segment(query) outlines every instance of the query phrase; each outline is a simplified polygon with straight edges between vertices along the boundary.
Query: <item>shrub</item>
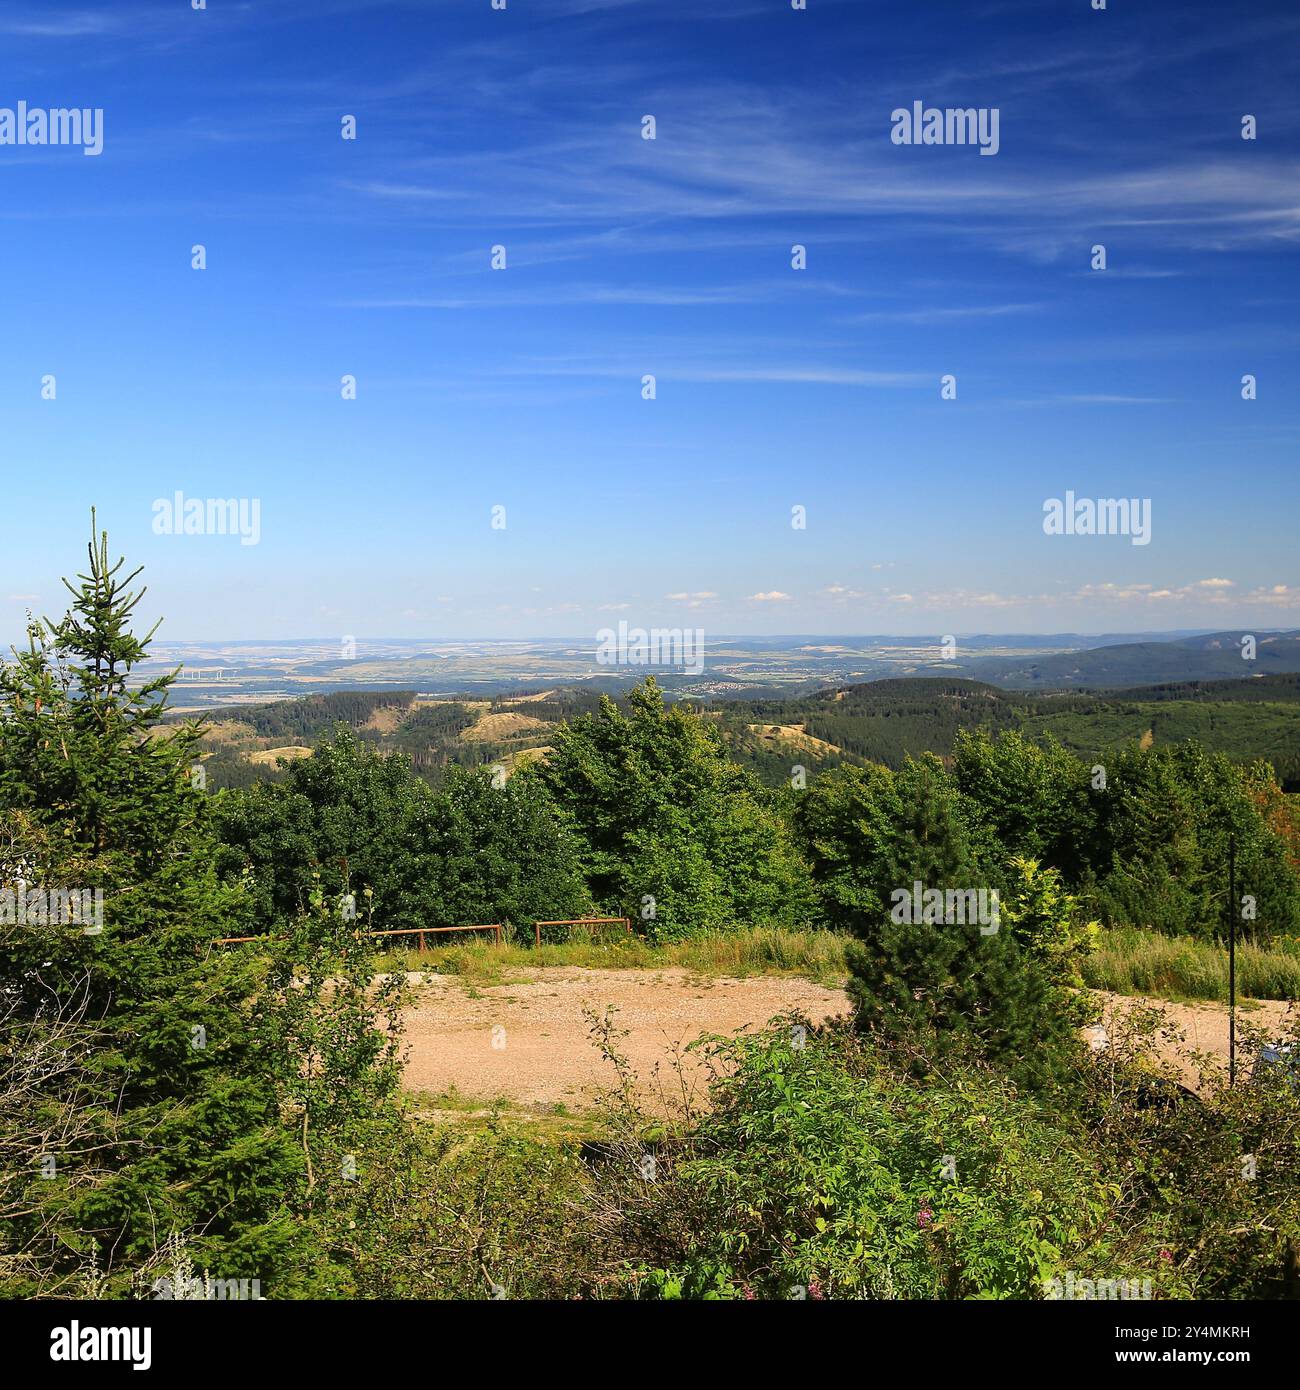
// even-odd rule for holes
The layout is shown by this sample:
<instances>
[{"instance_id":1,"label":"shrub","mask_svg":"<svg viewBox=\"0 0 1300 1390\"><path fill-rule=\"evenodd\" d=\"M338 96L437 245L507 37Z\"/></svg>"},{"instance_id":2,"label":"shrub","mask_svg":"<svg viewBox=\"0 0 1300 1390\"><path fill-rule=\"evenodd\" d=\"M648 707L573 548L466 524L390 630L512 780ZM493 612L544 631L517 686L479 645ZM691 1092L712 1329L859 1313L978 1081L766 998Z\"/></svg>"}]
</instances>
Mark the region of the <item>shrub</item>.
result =
<instances>
[{"instance_id":1,"label":"shrub","mask_svg":"<svg viewBox=\"0 0 1300 1390\"><path fill-rule=\"evenodd\" d=\"M683 1144L661 1146L655 1182L627 1189L624 1232L634 1247L654 1252L637 1285L642 1297L1031 1298L1043 1296L1046 1281L1069 1270L1082 1277L1149 1277L1168 1288L1157 1244L1143 1232L1119 1232L1110 1220L1111 1197L1081 1131L1053 1117L990 1072L957 1069L919 1089L860 1044L833 1034L811 1034L800 1048L788 1030L713 1044L723 1072L712 1088L712 1107Z\"/></svg>"},{"instance_id":2,"label":"shrub","mask_svg":"<svg viewBox=\"0 0 1300 1390\"><path fill-rule=\"evenodd\" d=\"M851 943L846 953L857 1026L887 1046L914 1057L921 1068L937 1060L988 1058L1022 1084L1044 1088L1067 1077L1081 1046L1076 1030L1088 1017L1089 1001L1057 983L1044 965L1008 929L982 936L979 926L884 921L870 939Z\"/></svg>"}]
</instances>

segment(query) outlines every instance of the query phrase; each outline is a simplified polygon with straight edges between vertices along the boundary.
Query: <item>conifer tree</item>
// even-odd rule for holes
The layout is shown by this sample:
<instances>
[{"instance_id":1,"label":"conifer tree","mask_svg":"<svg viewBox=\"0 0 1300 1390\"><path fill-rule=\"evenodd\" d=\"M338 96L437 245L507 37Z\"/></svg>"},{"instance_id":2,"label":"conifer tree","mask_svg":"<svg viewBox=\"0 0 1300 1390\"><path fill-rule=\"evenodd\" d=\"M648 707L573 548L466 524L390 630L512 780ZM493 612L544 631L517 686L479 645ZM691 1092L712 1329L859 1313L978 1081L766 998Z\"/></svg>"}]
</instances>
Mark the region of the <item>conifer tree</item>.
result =
<instances>
[{"instance_id":1,"label":"conifer tree","mask_svg":"<svg viewBox=\"0 0 1300 1390\"><path fill-rule=\"evenodd\" d=\"M937 920L894 909L899 891L910 896L916 883L924 890L994 890L1001 879L972 847L955 782L937 758L908 759L896 774L884 768L841 768L818 779L800 807L799 819L830 921L855 935L845 951L857 1026L888 1043L917 1050L926 1062L956 1053L993 1059L1025 1084L1047 1084L1064 1075L1078 1047L1069 995L1006 923Z\"/></svg>"},{"instance_id":2,"label":"conifer tree","mask_svg":"<svg viewBox=\"0 0 1300 1390\"><path fill-rule=\"evenodd\" d=\"M357 988L330 989L320 946L304 976L315 988L292 988L305 966L292 941L278 954L247 955L212 947L213 937L239 934L244 906L240 889L218 883L206 796L190 777L199 729L164 726L165 699L176 671L137 680L152 634L133 636L130 623L142 595L101 536L91 540L87 573L79 576L66 617L30 623L27 647L0 670L0 825L0 890L25 875L24 894L74 890L103 893L102 922L14 919L0 926L0 980L8 1012L0 1047L57 1033L76 1073L76 1126L53 1123L67 1108L69 1075L34 1084L30 1103L53 1121L42 1129L44 1148L8 1177L0 1209L16 1212L0 1235L0 1275L6 1292L21 1295L76 1292L92 1268L97 1291L120 1296L170 1239L183 1235L197 1266L222 1279L255 1278L280 1294L309 1283L315 1262L303 1258L302 1195L310 1188L306 1106L325 1086L340 1093L339 1069L391 1084ZM331 1036L323 1021L332 1009L334 1051L317 1049L310 1070L313 1096L304 1095L302 1038ZM22 1070L24 1058L7 1051L0 1071ZM330 963L353 929L340 928ZM363 970L364 952L356 952L350 969Z\"/></svg>"}]
</instances>

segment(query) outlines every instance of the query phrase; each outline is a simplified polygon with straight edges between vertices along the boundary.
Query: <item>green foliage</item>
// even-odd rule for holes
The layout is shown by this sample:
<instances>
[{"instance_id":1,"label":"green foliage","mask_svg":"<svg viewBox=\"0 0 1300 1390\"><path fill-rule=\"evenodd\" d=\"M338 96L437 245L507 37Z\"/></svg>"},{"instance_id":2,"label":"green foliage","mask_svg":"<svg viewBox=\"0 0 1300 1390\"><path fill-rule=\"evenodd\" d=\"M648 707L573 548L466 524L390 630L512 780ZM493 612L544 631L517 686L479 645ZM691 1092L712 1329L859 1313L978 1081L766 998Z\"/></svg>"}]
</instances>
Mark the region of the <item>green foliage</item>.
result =
<instances>
[{"instance_id":1,"label":"green foliage","mask_svg":"<svg viewBox=\"0 0 1300 1390\"><path fill-rule=\"evenodd\" d=\"M257 921L266 929L306 912L317 888L333 899L370 889L383 925L404 926L406 921L388 921L388 907L398 895L400 880L393 861L401 851L401 834L414 815L418 804L432 796L403 760L386 758L344 727L319 742L312 757L295 761L280 782L223 792L215 798L215 818L223 846L218 863L226 879L243 878L256 907Z\"/></svg>"},{"instance_id":2,"label":"green foliage","mask_svg":"<svg viewBox=\"0 0 1300 1390\"><path fill-rule=\"evenodd\" d=\"M1014 855L1010 863L1012 873L1001 897L1001 921L1028 950L1031 956L1044 966L1050 979L1056 983L1079 987L1083 982L1081 970L1084 960L1099 946L1100 926L1094 921L1085 921L1076 897L1066 892L1062 885L1062 876L1058 870L1041 867L1037 861Z\"/></svg>"},{"instance_id":3,"label":"green foliage","mask_svg":"<svg viewBox=\"0 0 1300 1390\"><path fill-rule=\"evenodd\" d=\"M907 761L901 770L843 768L818 780L799 807L798 820L829 921L856 935L846 954L857 1024L893 1045L906 1046L918 1041L933 1056L987 1054L1028 1084L1043 1085L1061 1077L1078 1045L1073 1033L1081 1012L1062 986L1073 978L1073 958L1087 937L1054 871L1042 876L1032 861L1011 861L1008 929L997 922L921 920L892 906L918 882L923 890L984 891L989 908L1004 874L992 861L1001 847L986 820L964 803L956 782L934 757Z\"/></svg>"},{"instance_id":4,"label":"green foliage","mask_svg":"<svg viewBox=\"0 0 1300 1390\"><path fill-rule=\"evenodd\" d=\"M498 787L487 770L452 769L439 793L422 801L408 831L413 861L405 868L401 896L394 902L394 917L416 924L422 911L439 924L511 923L531 937L532 922L541 919L578 917L592 913L593 903L580 869L578 844L553 807L541 783L518 773Z\"/></svg>"},{"instance_id":5,"label":"green foliage","mask_svg":"<svg viewBox=\"0 0 1300 1390\"><path fill-rule=\"evenodd\" d=\"M898 773L882 767L842 767L817 778L796 806L795 821L818 888L826 921L844 930L861 931L864 921L885 917L895 891L919 881L928 886L976 886L981 874L963 819L956 786L937 758L908 759Z\"/></svg>"},{"instance_id":6,"label":"green foliage","mask_svg":"<svg viewBox=\"0 0 1300 1390\"><path fill-rule=\"evenodd\" d=\"M1110 1195L1080 1132L987 1073L948 1069L920 1090L859 1045L817 1034L798 1047L788 1030L715 1043L719 1074L708 1111L682 1142L660 1146L656 1182L624 1200L631 1244L652 1253L653 1260L638 1287L642 1297L731 1298L1042 1298L1046 1281L1067 1271L1149 1274L1166 1286L1156 1247L1146 1233L1119 1233L1109 1220Z\"/></svg>"},{"instance_id":7,"label":"green foliage","mask_svg":"<svg viewBox=\"0 0 1300 1390\"><path fill-rule=\"evenodd\" d=\"M334 1203L321 1219L348 1272L347 1295L360 1298L462 1300L571 1298L599 1289L604 1265L599 1207L576 1146L539 1140L494 1113L483 1129L469 1132L453 1124L430 1125L411 1115L394 1124L358 1157L357 1181L336 1192Z\"/></svg>"},{"instance_id":8,"label":"green foliage","mask_svg":"<svg viewBox=\"0 0 1300 1390\"><path fill-rule=\"evenodd\" d=\"M261 921L268 925L302 911L317 882L329 898L366 893L378 930L503 922L527 925L538 918L582 915L592 907L579 867L576 846L538 783L517 775L498 788L485 770L452 769L440 790L432 790L401 757L386 756L342 727L317 745L313 757L294 762L281 783L225 793L215 801L223 841L222 866L227 876L247 875Z\"/></svg>"},{"instance_id":9,"label":"green foliage","mask_svg":"<svg viewBox=\"0 0 1300 1390\"><path fill-rule=\"evenodd\" d=\"M1091 894L1093 908L1108 925L1140 925L1171 933L1185 932L1208 939L1225 929L1229 834L1235 838L1239 892L1252 898L1251 916L1242 916L1238 929L1248 937L1265 940L1275 933L1291 934L1300 926L1300 901L1295 870L1288 860L1285 841L1260 812L1260 780L1272 782L1260 768L1244 770L1191 742L1176 748L1127 748L1107 765L1107 785L1096 794L1098 832L1088 847L1089 867L1097 885Z\"/></svg>"},{"instance_id":10,"label":"green foliage","mask_svg":"<svg viewBox=\"0 0 1300 1390\"><path fill-rule=\"evenodd\" d=\"M553 753L543 767L523 775L541 779L581 838L583 867L595 898L605 908L643 922L654 938L669 939L744 922L798 926L812 906L806 870L773 800L751 775L729 760L719 733L681 704L667 708L652 678L629 695L627 716L606 698L595 715L582 716L556 730ZM653 901L653 918L644 911Z\"/></svg>"},{"instance_id":11,"label":"green foliage","mask_svg":"<svg viewBox=\"0 0 1300 1390\"><path fill-rule=\"evenodd\" d=\"M0 672L0 883L103 891L103 932L87 934L78 923L10 924L0 934L0 972L6 1010L0 1034L0 1089L29 1117L1 1182L0 1278L11 1295L68 1294L92 1266L98 1291L120 1296L173 1236L184 1235L195 1258L218 1278L256 1278L285 1296L312 1290L323 1269L301 1220L300 1199L311 1181L304 1116L316 1113L324 1133L351 1122L394 1084L388 1041L374 1029L365 951L353 941L345 963L341 942L288 941L270 957L212 950L211 938L240 932L248 909L238 888L218 881L208 799L187 780L197 732L188 725L158 736L170 675L133 687L130 675L147 650L128 625L138 599L98 538L64 620L32 624L27 650Z\"/></svg>"},{"instance_id":12,"label":"green foliage","mask_svg":"<svg viewBox=\"0 0 1300 1390\"><path fill-rule=\"evenodd\" d=\"M835 1029L794 1031L797 1019L754 1036L702 1041L714 1076L706 1106L674 1123L651 1125L627 1088L615 1099L606 1136L581 1159L570 1141L546 1142L495 1112L481 1129L395 1121L359 1159L357 1179L317 1216L347 1280L339 1288L360 1296L695 1299L987 1299L1059 1297L1066 1279L1150 1281L1142 1297L1294 1297L1300 1190L1300 1095L1280 1074L1228 1090L1213 1071L1202 1076L1203 1100L1174 1084L1150 1059L1156 1017L1137 1011L1102 1053L1079 1055L1066 1104L1055 1096L1052 1108L1018 1090L994 1069L949 1063L918 1080L862 1039ZM1255 1158L1254 1177L1244 1176L1244 1155Z\"/></svg>"},{"instance_id":13,"label":"green foliage","mask_svg":"<svg viewBox=\"0 0 1300 1390\"><path fill-rule=\"evenodd\" d=\"M1067 1091L1054 1094L1051 1108L1010 1086L996 1070L947 1063L918 1082L860 1040L824 1030L797 1037L789 1028L712 1043L716 1071L708 1108L679 1132L654 1139L655 1182L623 1181L607 1201L619 1211L618 1245L640 1257L629 1291L643 1298L1061 1298L1070 1281L1138 1281L1141 1298L1295 1298L1300 1292L1300 1088L1282 1068L1230 1088L1219 1068L1202 1066L1197 1097L1178 1083L1173 1067L1153 1060L1156 1036L1168 1047L1182 1042L1155 1011L1135 1010L1112 1024L1108 1049L1078 1056Z\"/></svg>"},{"instance_id":14,"label":"green foliage","mask_svg":"<svg viewBox=\"0 0 1300 1390\"><path fill-rule=\"evenodd\" d=\"M1087 1003L1057 984L1045 965L1007 929L984 935L978 925L901 922L886 919L864 940L852 943L846 952L850 975L848 988L858 1026L889 1047L919 1060L988 1059L1025 1086L1043 1090L1063 1081L1081 1048L1076 1029L1087 1019Z\"/></svg>"},{"instance_id":15,"label":"green foliage","mask_svg":"<svg viewBox=\"0 0 1300 1390\"><path fill-rule=\"evenodd\" d=\"M1215 700L1182 700L1090 699L1063 710L1043 701L1038 712L1026 712L1021 730L1035 741L1052 736L1091 763L1103 761L1121 747L1148 737L1157 746L1169 746L1192 740L1241 762L1267 757L1283 784L1293 790L1300 785L1300 702L1261 699L1271 689L1231 689L1235 683L1224 683L1223 698ZM1296 677L1275 677L1279 680L1295 681Z\"/></svg>"},{"instance_id":16,"label":"green foliage","mask_svg":"<svg viewBox=\"0 0 1300 1390\"><path fill-rule=\"evenodd\" d=\"M1040 747L1011 730L994 739L982 731L958 734L953 751L953 776L976 825L997 844L1003 857L1012 853L1046 863L1063 871L1071 881L1076 881L1094 828L1089 769L1052 739Z\"/></svg>"}]
</instances>

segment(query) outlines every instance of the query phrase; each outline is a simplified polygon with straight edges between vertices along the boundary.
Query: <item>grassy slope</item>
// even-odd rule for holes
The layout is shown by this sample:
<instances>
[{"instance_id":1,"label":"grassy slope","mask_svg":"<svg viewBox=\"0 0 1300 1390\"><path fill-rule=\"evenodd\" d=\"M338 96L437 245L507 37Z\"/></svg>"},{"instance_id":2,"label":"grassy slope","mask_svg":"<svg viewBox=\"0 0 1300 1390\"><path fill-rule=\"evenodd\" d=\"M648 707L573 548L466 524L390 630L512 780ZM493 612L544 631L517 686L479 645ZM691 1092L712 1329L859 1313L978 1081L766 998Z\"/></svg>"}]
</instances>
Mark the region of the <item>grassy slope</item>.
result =
<instances>
[{"instance_id":1,"label":"grassy slope","mask_svg":"<svg viewBox=\"0 0 1300 1390\"><path fill-rule=\"evenodd\" d=\"M1131 928L1106 933L1101 949L1084 964L1084 981L1091 987L1128 995L1146 995L1173 999L1228 1001L1228 953L1226 947L1184 938L1173 938ZM1292 941L1267 949L1241 944L1237 951L1237 984L1239 997L1280 1000L1300 1000L1300 942Z\"/></svg>"}]
</instances>

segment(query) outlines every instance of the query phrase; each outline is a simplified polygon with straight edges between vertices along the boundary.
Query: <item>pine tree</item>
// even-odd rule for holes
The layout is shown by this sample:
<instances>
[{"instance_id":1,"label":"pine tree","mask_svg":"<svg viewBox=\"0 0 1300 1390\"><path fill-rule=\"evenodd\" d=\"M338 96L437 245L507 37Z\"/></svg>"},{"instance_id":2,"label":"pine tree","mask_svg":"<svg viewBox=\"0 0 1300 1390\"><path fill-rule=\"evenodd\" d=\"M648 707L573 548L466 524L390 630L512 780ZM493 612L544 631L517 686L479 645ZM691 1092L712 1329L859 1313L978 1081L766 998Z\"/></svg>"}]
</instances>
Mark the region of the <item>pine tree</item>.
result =
<instances>
[{"instance_id":1,"label":"pine tree","mask_svg":"<svg viewBox=\"0 0 1300 1390\"><path fill-rule=\"evenodd\" d=\"M2 1209L15 1212L0 1235L4 1288L19 1295L69 1292L92 1266L104 1292L121 1295L170 1237L183 1235L197 1264L217 1278L256 1278L278 1292L310 1284L314 1262L303 1255L302 1200L310 1185L301 1040L332 1016L349 1056L322 1055L309 1078L317 1090L337 1082L339 1067L384 1079L383 1044L370 1035L355 986L327 1004L329 963L318 949L308 976L315 989L294 988L304 962L289 942L279 956L213 949L213 937L238 934L245 908L241 892L217 881L207 799L189 776L199 732L193 725L163 732L166 693L177 672L134 680L153 633L137 639L129 625L142 595L100 536L89 545L89 563L62 621L32 621L26 649L0 671L0 825L0 867L5 879L21 873L38 889L102 891L102 930L82 922L10 922L0 929L0 980L8 1010L5 1046L25 1027L36 1038L58 1031L75 1071L77 1124L63 1129L55 1122L67 1107L69 1075L32 1084L31 1104L47 1115L42 1152L29 1154L26 1171L8 1175ZM0 1069L22 1068L23 1058L6 1053Z\"/></svg>"},{"instance_id":2,"label":"pine tree","mask_svg":"<svg viewBox=\"0 0 1300 1390\"><path fill-rule=\"evenodd\" d=\"M911 897L915 883L924 890L992 890L1000 886L972 848L957 787L938 759L930 756L906 761L897 774L883 768L842 768L821 778L808 793L799 817L830 920L855 935L846 952L857 1027L907 1051L915 1049L923 1064L956 1053L993 1060L1026 1084L1044 1084L1063 1075L1079 1046L1068 994L1005 923L988 932L971 921L915 920L914 912L894 913L898 891Z\"/></svg>"},{"instance_id":3,"label":"pine tree","mask_svg":"<svg viewBox=\"0 0 1300 1390\"><path fill-rule=\"evenodd\" d=\"M1082 1049L1075 1029L1082 1021L1067 991L1054 984L1046 971L1008 929L984 936L977 925L884 922L868 942L852 942L846 954L850 971L849 989L858 1028L916 1054L925 1066L952 1055L991 1060L1024 1085L1043 1086L1063 1078Z\"/></svg>"}]
</instances>

